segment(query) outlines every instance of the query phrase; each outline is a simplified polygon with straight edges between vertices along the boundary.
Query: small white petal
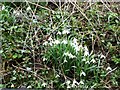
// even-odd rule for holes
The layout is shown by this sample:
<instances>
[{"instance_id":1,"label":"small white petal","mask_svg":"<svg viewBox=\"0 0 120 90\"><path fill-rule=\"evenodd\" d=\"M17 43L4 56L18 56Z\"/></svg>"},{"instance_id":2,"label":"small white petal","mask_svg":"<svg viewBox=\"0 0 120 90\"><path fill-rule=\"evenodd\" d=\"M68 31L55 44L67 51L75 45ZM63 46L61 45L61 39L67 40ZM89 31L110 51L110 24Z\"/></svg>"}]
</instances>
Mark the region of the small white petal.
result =
<instances>
[{"instance_id":1,"label":"small white petal","mask_svg":"<svg viewBox=\"0 0 120 90\"><path fill-rule=\"evenodd\" d=\"M107 67L107 69L105 70L109 71L110 70L111 72L112 68L111 67Z\"/></svg>"},{"instance_id":2,"label":"small white petal","mask_svg":"<svg viewBox=\"0 0 120 90\"><path fill-rule=\"evenodd\" d=\"M27 71L31 71L32 69L28 67L26 69Z\"/></svg>"},{"instance_id":3,"label":"small white petal","mask_svg":"<svg viewBox=\"0 0 120 90\"><path fill-rule=\"evenodd\" d=\"M28 86L27 88L32 88L32 86Z\"/></svg>"},{"instance_id":4,"label":"small white petal","mask_svg":"<svg viewBox=\"0 0 120 90\"><path fill-rule=\"evenodd\" d=\"M61 32L59 30L57 34L60 35L61 35Z\"/></svg>"},{"instance_id":5,"label":"small white petal","mask_svg":"<svg viewBox=\"0 0 120 90\"><path fill-rule=\"evenodd\" d=\"M68 61L65 59L64 62L65 63Z\"/></svg>"},{"instance_id":6,"label":"small white petal","mask_svg":"<svg viewBox=\"0 0 120 90\"><path fill-rule=\"evenodd\" d=\"M45 87L45 86L48 84L44 82L44 84L43 82L41 86Z\"/></svg>"},{"instance_id":7,"label":"small white petal","mask_svg":"<svg viewBox=\"0 0 120 90\"><path fill-rule=\"evenodd\" d=\"M66 29L62 31L62 34L69 34L70 32L70 30L68 29Z\"/></svg>"},{"instance_id":8,"label":"small white petal","mask_svg":"<svg viewBox=\"0 0 120 90\"><path fill-rule=\"evenodd\" d=\"M95 59L92 59L91 62L96 63Z\"/></svg>"},{"instance_id":9,"label":"small white petal","mask_svg":"<svg viewBox=\"0 0 120 90\"><path fill-rule=\"evenodd\" d=\"M56 40L52 43L56 44L60 44L60 41L58 40Z\"/></svg>"},{"instance_id":10,"label":"small white petal","mask_svg":"<svg viewBox=\"0 0 120 90\"><path fill-rule=\"evenodd\" d=\"M85 72L82 71L80 75L80 76L84 75L82 76L86 76Z\"/></svg>"},{"instance_id":11,"label":"small white petal","mask_svg":"<svg viewBox=\"0 0 120 90\"><path fill-rule=\"evenodd\" d=\"M100 58L106 59L105 58L105 56L102 54Z\"/></svg>"},{"instance_id":12,"label":"small white petal","mask_svg":"<svg viewBox=\"0 0 120 90\"><path fill-rule=\"evenodd\" d=\"M61 43L66 44L69 42L67 40L63 40Z\"/></svg>"},{"instance_id":13,"label":"small white petal","mask_svg":"<svg viewBox=\"0 0 120 90\"><path fill-rule=\"evenodd\" d=\"M84 83L81 79L80 84L83 84L84 86Z\"/></svg>"},{"instance_id":14,"label":"small white petal","mask_svg":"<svg viewBox=\"0 0 120 90\"><path fill-rule=\"evenodd\" d=\"M42 44L46 46L47 44L48 46L48 42L46 41Z\"/></svg>"},{"instance_id":15,"label":"small white petal","mask_svg":"<svg viewBox=\"0 0 120 90\"><path fill-rule=\"evenodd\" d=\"M43 57L43 61L46 61L48 59L44 58Z\"/></svg>"},{"instance_id":16,"label":"small white petal","mask_svg":"<svg viewBox=\"0 0 120 90\"><path fill-rule=\"evenodd\" d=\"M77 86L75 85L79 85L79 84L74 78L72 86L73 87Z\"/></svg>"},{"instance_id":17,"label":"small white petal","mask_svg":"<svg viewBox=\"0 0 120 90\"><path fill-rule=\"evenodd\" d=\"M5 8L4 4L2 7L2 10L6 9Z\"/></svg>"},{"instance_id":18,"label":"small white petal","mask_svg":"<svg viewBox=\"0 0 120 90\"><path fill-rule=\"evenodd\" d=\"M31 10L31 7L27 7L26 11L27 9L27 11Z\"/></svg>"},{"instance_id":19,"label":"small white petal","mask_svg":"<svg viewBox=\"0 0 120 90\"><path fill-rule=\"evenodd\" d=\"M14 87L14 84L12 84L11 87Z\"/></svg>"}]
</instances>

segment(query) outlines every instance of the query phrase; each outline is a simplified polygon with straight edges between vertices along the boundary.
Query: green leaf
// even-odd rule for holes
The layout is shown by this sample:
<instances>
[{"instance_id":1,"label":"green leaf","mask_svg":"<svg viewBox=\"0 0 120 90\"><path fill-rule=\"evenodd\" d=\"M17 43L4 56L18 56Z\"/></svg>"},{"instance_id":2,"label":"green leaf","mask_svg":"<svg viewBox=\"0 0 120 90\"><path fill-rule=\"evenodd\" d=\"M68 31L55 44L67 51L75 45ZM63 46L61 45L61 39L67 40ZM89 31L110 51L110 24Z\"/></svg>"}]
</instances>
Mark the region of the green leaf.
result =
<instances>
[{"instance_id":1,"label":"green leaf","mask_svg":"<svg viewBox=\"0 0 120 90\"><path fill-rule=\"evenodd\" d=\"M4 88L4 85L2 84L0 84L0 88Z\"/></svg>"},{"instance_id":2,"label":"green leaf","mask_svg":"<svg viewBox=\"0 0 120 90\"><path fill-rule=\"evenodd\" d=\"M15 53L13 56L14 59L18 57L17 53L16 55Z\"/></svg>"}]
</instances>

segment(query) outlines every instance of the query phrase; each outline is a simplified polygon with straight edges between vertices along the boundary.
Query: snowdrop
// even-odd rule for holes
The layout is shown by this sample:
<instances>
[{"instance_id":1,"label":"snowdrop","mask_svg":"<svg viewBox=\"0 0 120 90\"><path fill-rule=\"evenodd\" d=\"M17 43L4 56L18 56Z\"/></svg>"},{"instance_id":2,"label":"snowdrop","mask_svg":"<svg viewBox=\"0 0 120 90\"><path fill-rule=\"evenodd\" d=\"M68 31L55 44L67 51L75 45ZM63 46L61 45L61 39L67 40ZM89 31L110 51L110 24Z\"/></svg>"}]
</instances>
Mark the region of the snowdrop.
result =
<instances>
[{"instance_id":1,"label":"snowdrop","mask_svg":"<svg viewBox=\"0 0 120 90\"><path fill-rule=\"evenodd\" d=\"M31 7L27 7L27 9L25 10L30 11L31 9Z\"/></svg>"},{"instance_id":2,"label":"snowdrop","mask_svg":"<svg viewBox=\"0 0 120 90\"><path fill-rule=\"evenodd\" d=\"M2 10L6 9L5 8L4 4L2 7Z\"/></svg>"},{"instance_id":3,"label":"snowdrop","mask_svg":"<svg viewBox=\"0 0 120 90\"><path fill-rule=\"evenodd\" d=\"M31 71L32 69L28 67L26 69L27 71Z\"/></svg>"},{"instance_id":4,"label":"snowdrop","mask_svg":"<svg viewBox=\"0 0 120 90\"><path fill-rule=\"evenodd\" d=\"M85 72L83 70L80 74L80 76L83 76L81 75L86 76Z\"/></svg>"},{"instance_id":5,"label":"snowdrop","mask_svg":"<svg viewBox=\"0 0 120 90\"><path fill-rule=\"evenodd\" d=\"M57 34L60 35L62 34L59 30Z\"/></svg>"},{"instance_id":6,"label":"snowdrop","mask_svg":"<svg viewBox=\"0 0 120 90\"><path fill-rule=\"evenodd\" d=\"M56 78L60 77L58 74L54 77Z\"/></svg>"},{"instance_id":7,"label":"snowdrop","mask_svg":"<svg viewBox=\"0 0 120 90\"><path fill-rule=\"evenodd\" d=\"M46 41L42 44L45 46L48 45L48 41Z\"/></svg>"},{"instance_id":8,"label":"snowdrop","mask_svg":"<svg viewBox=\"0 0 120 90\"><path fill-rule=\"evenodd\" d=\"M71 88L70 82L71 84L70 80L68 80L65 82L67 86L67 88Z\"/></svg>"},{"instance_id":9,"label":"snowdrop","mask_svg":"<svg viewBox=\"0 0 120 90\"><path fill-rule=\"evenodd\" d=\"M68 52L67 52L63 54L66 56L69 56L67 57L74 59L72 58L76 58L77 57Z\"/></svg>"},{"instance_id":10,"label":"snowdrop","mask_svg":"<svg viewBox=\"0 0 120 90\"><path fill-rule=\"evenodd\" d=\"M109 65L106 70L109 71L113 70L112 69Z\"/></svg>"},{"instance_id":11,"label":"snowdrop","mask_svg":"<svg viewBox=\"0 0 120 90\"><path fill-rule=\"evenodd\" d=\"M46 61L48 59L44 58L43 57L43 61Z\"/></svg>"},{"instance_id":12,"label":"snowdrop","mask_svg":"<svg viewBox=\"0 0 120 90\"><path fill-rule=\"evenodd\" d=\"M56 40L52 43L56 44L60 44L60 41L58 40Z\"/></svg>"},{"instance_id":13,"label":"snowdrop","mask_svg":"<svg viewBox=\"0 0 120 90\"><path fill-rule=\"evenodd\" d=\"M20 15L20 12L15 10L14 9L13 14L14 14L18 16Z\"/></svg>"},{"instance_id":14,"label":"snowdrop","mask_svg":"<svg viewBox=\"0 0 120 90\"><path fill-rule=\"evenodd\" d=\"M90 61L86 61L85 64L90 64Z\"/></svg>"},{"instance_id":15,"label":"snowdrop","mask_svg":"<svg viewBox=\"0 0 120 90\"><path fill-rule=\"evenodd\" d=\"M84 56L88 56L89 55L89 51L87 47L88 46L84 46Z\"/></svg>"},{"instance_id":16,"label":"snowdrop","mask_svg":"<svg viewBox=\"0 0 120 90\"><path fill-rule=\"evenodd\" d=\"M102 54L100 58L103 59L101 58L105 59L105 56Z\"/></svg>"},{"instance_id":17,"label":"snowdrop","mask_svg":"<svg viewBox=\"0 0 120 90\"><path fill-rule=\"evenodd\" d=\"M63 63L66 63L67 61L65 58Z\"/></svg>"},{"instance_id":18,"label":"snowdrop","mask_svg":"<svg viewBox=\"0 0 120 90\"><path fill-rule=\"evenodd\" d=\"M83 57L82 61L86 61L85 57L84 59Z\"/></svg>"},{"instance_id":19,"label":"snowdrop","mask_svg":"<svg viewBox=\"0 0 120 90\"><path fill-rule=\"evenodd\" d=\"M83 85L84 85L84 82L81 80L79 83Z\"/></svg>"},{"instance_id":20,"label":"snowdrop","mask_svg":"<svg viewBox=\"0 0 120 90\"><path fill-rule=\"evenodd\" d=\"M74 37L73 42L74 44L78 45L76 37L75 39Z\"/></svg>"},{"instance_id":21,"label":"snowdrop","mask_svg":"<svg viewBox=\"0 0 120 90\"><path fill-rule=\"evenodd\" d=\"M52 37L50 36L48 39L48 41L53 41Z\"/></svg>"},{"instance_id":22,"label":"snowdrop","mask_svg":"<svg viewBox=\"0 0 120 90\"><path fill-rule=\"evenodd\" d=\"M61 43L66 44L69 42L67 40L63 40Z\"/></svg>"},{"instance_id":23,"label":"snowdrop","mask_svg":"<svg viewBox=\"0 0 120 90\"><path fill-rule=\"evenodd\" d=\"M11 86L13 89L14 85L14 84L12 84Z\"/></svg>"},{"instance_id":24,"label":"snowdrop","mask_svg":"<svg viewBox=\"0 0 120 90\"><path fill-rule=\"evenodd\" d=\"M68 29L66 29L62 31L62 34L69 34L70 32L70 30Z\"/></svg>"},{"instance_id":25,"label":"snowdrop","mask_svg":"<svg viewBox=\"0 0 120 90\"><path fill-rule=\"evenodd\" d=\"M75 87L79 85L79 84L74 78L72 85L72 87Z\"/></svg>"},{"instance_id":26,"label":"snowdrop","mask_svg":"<svg viewBox=\"0 0 120 90\"><path fill-rule=\"evenodd\" d=\"M32 86L28 86L27 88L32 88Z\"/></svg>"},{"instance_id":27,"label":"snowdrop","mask_svg":"<svg viewBox=\"0 0 120 90\"><path fill-rule=\"evenodd\" d=\"M92 63L96 63L95 59L92 59L91 61Z\"/></svg>"},{"instance_id":28,"label":"snowdrop","mask_svg":"<svg viewBox=\"0 0 120 90\"><path fill-rule=\"evenodd\" d=\"M41 86L45 87L45 86L48 84L44 82L44 84L43 82Z\"/></svg>"}]
</instances>

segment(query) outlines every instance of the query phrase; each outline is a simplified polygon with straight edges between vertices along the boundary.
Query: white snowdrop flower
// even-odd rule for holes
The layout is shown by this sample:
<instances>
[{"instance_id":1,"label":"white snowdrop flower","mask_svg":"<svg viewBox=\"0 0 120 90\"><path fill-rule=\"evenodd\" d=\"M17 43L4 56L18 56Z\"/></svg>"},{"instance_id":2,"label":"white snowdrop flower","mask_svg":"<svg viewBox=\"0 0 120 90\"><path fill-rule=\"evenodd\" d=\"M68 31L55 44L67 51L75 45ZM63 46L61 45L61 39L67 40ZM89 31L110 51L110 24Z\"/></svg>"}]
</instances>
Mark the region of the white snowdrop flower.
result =
<instances>
[{"instance_id":1,"label":"white snowdrop flower","mask_svg":"<svg viewBox=\"0 0 120 90\"><path fill-rule=\"evenodd\" d=\"M15 10L14 9L13 14L14 14L18 16L20 15L20 12Z\"/></svg>"},{"instance_id":2,"label":"white snowdrop flower","mask_svg":"<svg viewBox=\"0 0 120 90\"><path fill-rule=\"evenodd\" d=\"M81 75L86 76L85 72L83 70L80 74L80 76L83 76Z\"/></svg>"},{"instance_id":3,"label":"white snowdrop flower","mask_svg":"<svg viewBox=\"0 0 120 90\"><path fill-rule=\"evenodd\" d=\"M41 86L45 87L45 86L48 84L44 82L44 84L43 82Z\"/></svg>"},{"instance_id":4,"label":"white snowdrop flower","mask_svg":"<svg viewBox=\"0 0 120 90\"><path fill-rule=\"evenodd\" d=\"M58 40L56 40L52 43L56 44L60 44L60 41Z\"/></svg>"},{"instance_id":5,"label":"white snowdrop flower","mask_svg":"<svg viewBox=\"0 0 120 90\"><path fill-rule=\"evenodd\" d=\"M59 30L57 34L60 35L61 35L61 32Z\"/></svg>"},{"instance_id":6,"label":"white snowdrop flower","mask_svg":"<svg viewBox=\"0 0 120 90\"><path fill-rule=\"evenodd\" d=\"M72 42L70 42L70 45L73 47L75 47L75 44Z\"/></svg>"},{"instance_id":7,"label":"white snowdrop flower","mask_svg":"<svg viewBox=\"0 0 120 90\"><path fill-rule=\"evenodd\" d=\"M75 48L77 54L78 51L80 51L80 48L82 48L76 45L74 48Z\"/></svg>"},{"instance_id":8,"label":"white snowdrop flower","mask_svg":"<svg viewBox=\"0 0 120 90\"><path fill-rule=\"evenodd\" d=\"M65 58L63 63L66 63L67 61Z\"/></svg>"},{"instance_id":9,"label":"white snowdrop flower","mask_svg":"<svg viewBox=\"0 0 120 90\"><path fill-rule=\"evenodd\" d=\"M79 83L83 85L84 85L84 82L81 80Z\"/></svg>"},{"instance_id":10,"label":"white snowdrop flower","mask_svg":"<svg viewBox=\"0 0 120 90\"><path fill-rule=\"evenodd\" d=\"M76 66L72 66L74 68L78 68Z\"/></svg>"},{"instance_id":11,"label":"white snowdrop flower","mask_svg":"<svg viewBox=\"0 0 120 90\"><path fill-rule=\"evenodd\" d=\"M45 46L48 45L48 41L46 41L42 44Z\"/></svg>"},{"instance_id":12,"label":"white snowdrop flower","mask_svg":"<svg viewBox=\"0 0 120 90\"><path fill-rule=\"evenodd\" d=\"M77 57L75 56L70 53L68 56L70 57L68 58L72 58L72 59Z\"/></svg>"},{"instance_id":13,"label":"white snowdrop flower","mask_svg":"<svg viewBox=\"0 0 120 90\"><path fill-rule=\"evenodd\" d=\"M90 61L86 61L85 64L90 64Z\"/></svg>"},{"instance_id":14,"label":"white snowdrop flower","mask_svg":"<svg viewBox=\"0 0 120 90\"><path fill-rule=\"evenodd\" d=\"M68 56L69 54L69 52L64 53L65 56Z\"/></svg>"},{"instance_id":15,"label":"white snowdrop flower","mask_svg":"<svg viewBox=\"0 0 120 90\"><path fill-rule=\"evenodd\" d=\"M13 14L16 14L16 10L15 11L14 9Z\"/></svg>"},{"instance_id":16,"label":"white snowdrop flower","mask_svg":"<svg viewBox=\"0 0 120 90\"><path fill-rule=\"evenodd\" d=\"M71 88L71 86L69 85L67 85L67 88Z\"/></svg>"},{"instance_id":17,"label":"white snowdrop flower","mask_svg":"<svg viewBox=\"0 0 120 90\"><path fill-rule=\"evenodd\" d=\"M77 41L77 39L75 37L73 40L73 43L78 44Z\"/></svg>"},{"instance_id":18,"label":"white snowdrop flower","mask_svg":"<svg viewBox=\"0 0 120 90\"><path fill-rule=\"evenodd\" d=\"M13 89L14 85L14 84L12 84L11 86Z\"/></svg>"},{"instance_id":19,"label":"white snowdrop flower","mask_svg":"<svg viewBox=\"0 0 120 90\"><path fill-rule=\"evenodd\" d=\"M32 86L28 86L27 88L32 88Z\"/></svg>"},{"instance_id":20,"label":"white snowdrop flower","mask_svg":"<svg viewBox=\"0 0 120 90\"><path fill-rule=\"evenodd\" d=\"M69 42L67 40L63 40L61 43L66 44Z\"/></svg>"},{"instance_id":21,"label":"white snowdrop flower","mask_svg":"<svg viewBox=\"0 0 120 90\"><path fill-rule=\"evenodd\" d=\"M109 71L113 70L112 69L109 65L106 70Z\"/></svg>"},{"instance_id":22,"label":"white snowdrop flower","mask_svg":"<svg viewBox=\"0 0 120 90\"><path fill-rule=\"evenodd\" d=\"M27 71L31 71L32 69L28 67L26 69Z\"/></svg>"},{"instance_id":23,"label":"white snowdrop flower","mask_svg":"<svg viewBox=\"0 0 120 90\"><path fill-rule=\"evenodd\" d=\"M89 55L89 51L86 45L84 48L84 55L87 56Z\"/></svg>"},{"instance_id":24,"label":"white snowdrop flower","mask_svg":"<svg viewBox=\"0 0 120 90\"><path fill-rule=\"evenodd\" d=\"M56 78L60 77L58 74L55 76Z\"/></svg>"},{"instance_id":25,"label":"white snowdrop flower","mask_svg":"<svg viewBox=\"0 0 120 90\"><path fill-rule=\"evenodd\" d=\"M76 58L77 57L68 52L67 52L63 54L66 56L69 56L67 57L74 59L72 58Z\"/></svg>"},{"instance_id":26,"label":"white snowdrop flower","mask_svg":"<svg viewBox=\"0 0 120 90\"><path fill-rule=\"evenodd\" d=\"M32 10L31 9L30 5L29 8L28 6L26 10L28 11Z\"/></svg>"},{"instance_id":27,"label":"white snowdrop flower","mask_svg":"<svg viewBox=\"0 0 120 90\"><path fill-rule=\"evenodd\" d=\"M51 46L53 46L53 42L51 40L49 44Z\"/></svg>"},{"instance_id":28,"label":"white snowdrop flower","mask_svg":"<svg viewBox=\"0 0 120 90\"><path fill-rule=\"evenodd\" d=\"M72 87L76 87L76 84L78 87L79 84L74 78L72 85Z\"/></svg>"},{"instance_id":29,"label":"white snowdrop flower","mask_svg":"<svg viewBox=\"0 0 120 90\"><path fill-rule=\"evenodd\" d=\"M84 59L83 57L82 61L86 61L85 57Z\"/></svg>"},{"instance_id":30,"label":"white snowdrop flower","mask_svg":"<svg viewBox=\"0 0 120 90\"><path fill-rule=\"evenodd\" d=\"M69 34L70 32L70 30L68 29L66 29L62 31L62 34Z\"/></svg>"},{"instance_id":31,"label":"white snowdrop flower","mask_svg":"<svg viewBox=\"0 0 120 90\"><path fill-rule=\"evenodd\" d=\"M70 80L67 80L66 83L68 85L71 83Z\"/></svg>"},{"instance_id":32,"label":"white snowdrop flower","mask_svg":"<svg viewBox=\"0 0 120 90\"><path fill-rule=\"evenodd\" d=\"M92 59L91 62L96 63L95 59Z\"/></svg>"},{"instance_id":33,"label":"white snowdrop flower","mask_svg":"<svg viewBox=\"0 0 120 90\"><path fill-rule=\"evenodd\" d=\"M2 7L2 10L6 9L5 8L4 4Z\"/></svg>"},{"instance_id":34,"label":"white snowdrop flower","mask_svg":"<svg viewBox=\"0 0 120 90\"><path fill-rule=\"evenodd\" d=\"M48 41L53 41L52 37L50 36L48 39Z\"/></svg>"},{"instance_id":35,"label":"white snowdrop flower","mask_svg":"<svg viewBox=\"0 0 120 90\"><path fill-rule=\"evenodd\" d=\"M48 59L44 58L43 57L43 61L46 61Z\"/></svg>"},{"instance_id":36,"label":"white snowdrop flower","mask_svg":"<svg viewBox=\"0 0 120 90\"><path fill-rule=\"evenodd\" d=\"M105 56L103 54L99 57L105 59Z\"/></svg>"}]
</instances>

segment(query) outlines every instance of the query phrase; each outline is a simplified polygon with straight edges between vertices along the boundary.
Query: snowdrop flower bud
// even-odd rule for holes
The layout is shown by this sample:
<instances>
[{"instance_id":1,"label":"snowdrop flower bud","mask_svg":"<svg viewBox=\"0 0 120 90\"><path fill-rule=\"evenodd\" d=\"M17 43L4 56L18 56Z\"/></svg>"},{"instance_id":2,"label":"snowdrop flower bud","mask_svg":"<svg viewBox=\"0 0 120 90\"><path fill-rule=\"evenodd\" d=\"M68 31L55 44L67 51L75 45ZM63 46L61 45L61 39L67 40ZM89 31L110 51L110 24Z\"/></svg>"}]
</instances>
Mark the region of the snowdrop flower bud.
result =
<instances>
[{"instance_id":1,"label":"snowdrop flower bud","mask_svg":"<svg viewBox=\"0 0 120 90\"><path fill-rule=\"evenodd\" d=\"M74 79L72 85L72 87L75 87L77 85L78 87L79 83Z\"/></svg>"},{"instance_id":2,"label":"snowdrop flower bud","mask_svg":"<svg viewBox=\"0 0 120 90\"><path fill-rule=\"evenodd\" d=\"M4 4L2 7L2 10L6 9L5 8Z\"/></svg>"},{"instance_id":3,"label":"snowdrop flower bud","mask_svg":"<svg viewBox=\"0 0 120 90\"><path fill-rule=\"evenodd\" d=\"M84 50L84 55L87 56L89 55L89 51L86 45L84 48L85 52Z\"/></svg>"},{"instance_id":4,"label":"snowdrop flower bud","mask_svg":"<svg viewBox=\"0 0 120 90\"><path fill-rule=\"evenodd\" d=\"M31 7L27 7L26 11L27 9L27 11L31 10Z\"/></svg>"},{"instance_id":5,"label":"snowdrop flower bud","mask_svg":"<svg viewBox=\"0 0 120 90\"><path fill-rule=\"evenodd\" d=\"M69 42L67 40L63 40L61 43L66 44Z\"/></svg>"},{"instance_id":6,"label":"snowdrop flower bud","mask_svg":"<svg viewBox=\"0 0 120 90\"><path fill-rule=\"evenodd\" d=\"M56 44L60 44L60 41L58 40L56 40L52 43Z\"/></svg>"},{"instance_id":7,"label":"snowdrop flower bud","mask_svg":"<svg viewBox=\"0 0 120 90\"><path fill-rule=\"evenodd\" d=\"M106 70L109 71L113 70L112 69L109 65Z\"/></svg>"},{"instance_id":8,"label":"snowdrop flower bud","mask_svg":"<svg viewBox=\"0 0 120 90\"><path fill-rule=\"evenodd\" d=\"M80 76L84 75L82 76L86 76L85 72L82 71L80 75Z\"/></svg>"},{"instance_id":9,"label":"snowdrop flower bud","mask_svg":"<svg viewBox=\"0 0 120 90\"><path fill-rule=\"evenodd\" d=\"M43 82L41 86L45 87L45 86L48 84L44 82L44 84Z\"/></svg>"},{"instance_id":10,"label":"snowdrop flower bud","mask_svg":"<svg viewBox=\"0 0 120 90\"><path fill-rule=\"evenodd\" d=\"M28 67L26 69L27 71L31 71L32 69Z\"/></svg>"},{"instance_id":11,"label":"snowdrop flower bud","mask_svg":"<svg viewBox=\"0 0 120 90\"><path fill-rule=\"evenodd\" d=\"M70 30L68 29L66 29L62 31L62 34L69 34L70 32Z\"/></svg>"},{"instance_id":12,"label":"snowdrop flower bud","mask_svg":"<svg viewBox=\"0 0 120 90\"><path fill-rule=\"evenodd\" d=\"M80 84L83 84L84 86L84 83L81 79Z\"/></svg>"}]
</instances>

